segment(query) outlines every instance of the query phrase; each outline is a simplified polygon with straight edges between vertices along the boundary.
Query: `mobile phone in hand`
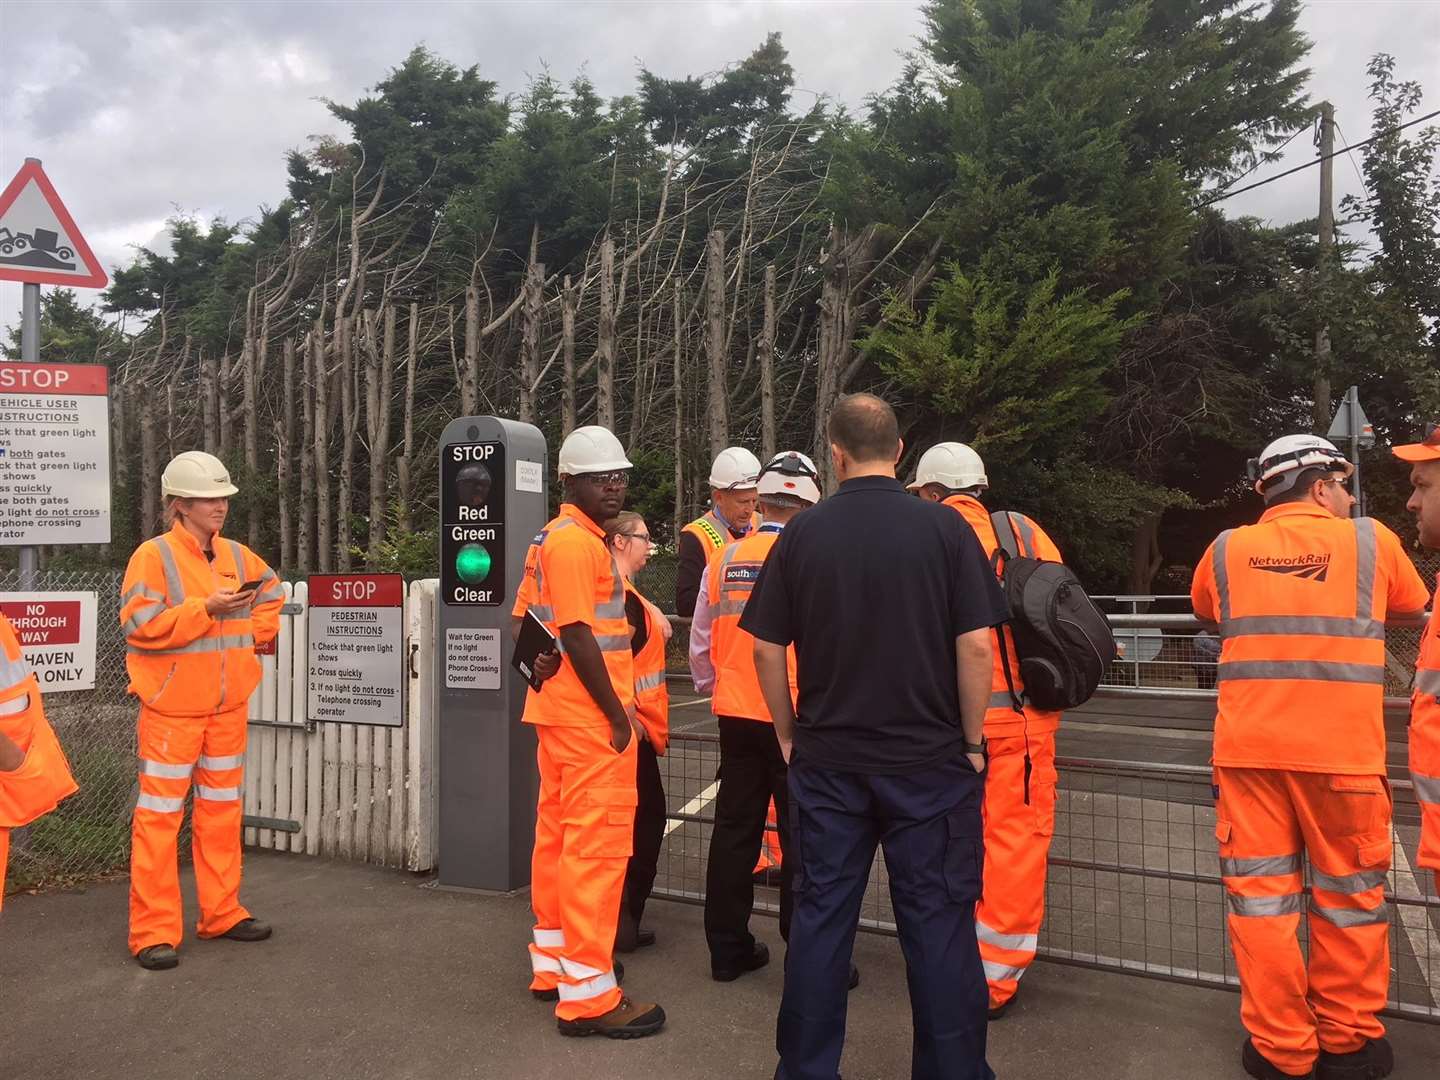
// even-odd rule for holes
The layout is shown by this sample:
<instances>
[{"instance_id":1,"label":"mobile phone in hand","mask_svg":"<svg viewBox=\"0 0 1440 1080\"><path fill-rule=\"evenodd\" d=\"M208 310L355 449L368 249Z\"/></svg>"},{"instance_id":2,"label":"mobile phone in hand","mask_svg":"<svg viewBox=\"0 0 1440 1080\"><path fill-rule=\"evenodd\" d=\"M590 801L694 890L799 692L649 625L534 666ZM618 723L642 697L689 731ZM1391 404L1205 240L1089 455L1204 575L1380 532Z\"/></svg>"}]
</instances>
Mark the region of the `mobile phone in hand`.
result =
<instances>
[{"instance_id":1,"label":"mobile phone in hand","mask_svg":"<svg viewBox=\"0 0 1440 1080\"><path fill-rule=\"evenodd\" d=\"M241 593L257 590L263 582L262 578L245 582L237 587L236 592Z\"/></svg>"}]
</instances>

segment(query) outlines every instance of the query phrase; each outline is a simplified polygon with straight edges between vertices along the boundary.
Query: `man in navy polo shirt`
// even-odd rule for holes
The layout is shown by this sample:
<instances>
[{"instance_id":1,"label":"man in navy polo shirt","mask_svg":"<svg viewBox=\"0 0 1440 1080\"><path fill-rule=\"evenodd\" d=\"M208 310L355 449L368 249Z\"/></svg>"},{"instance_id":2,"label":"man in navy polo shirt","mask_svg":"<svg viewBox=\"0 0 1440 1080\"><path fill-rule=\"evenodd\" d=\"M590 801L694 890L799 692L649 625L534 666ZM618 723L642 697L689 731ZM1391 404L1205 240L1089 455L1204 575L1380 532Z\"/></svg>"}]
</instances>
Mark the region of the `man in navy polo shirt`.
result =
<instances>
[{"instance_id":1,"label":"man in navy polo shirt","mask_svg":"<svg viewBox=\"0 0 1440 1080\"><path fill-rule=\"evenodd\" d=\"M894 475L902 447L893 410L876 396L860 394L842 398L828 419L828 438L840 489L788 525L762 569L739 625L754 636L757 674L789 767L790 810L797 863L784 992L777 1025L778 1080L837 1080L846 1020L846 978L861 905L877 843L883 846L899 935L907 965L914 1029L912 1080L994 1080L985 1058L988 992L973 926L982 868L983 725L992 675L991 628L1008 618L1007 603L972 531L956 513L909 496ZM791 707L785 648L794 643L798 670L798 709Z\"/></svg>"}]
</instances>

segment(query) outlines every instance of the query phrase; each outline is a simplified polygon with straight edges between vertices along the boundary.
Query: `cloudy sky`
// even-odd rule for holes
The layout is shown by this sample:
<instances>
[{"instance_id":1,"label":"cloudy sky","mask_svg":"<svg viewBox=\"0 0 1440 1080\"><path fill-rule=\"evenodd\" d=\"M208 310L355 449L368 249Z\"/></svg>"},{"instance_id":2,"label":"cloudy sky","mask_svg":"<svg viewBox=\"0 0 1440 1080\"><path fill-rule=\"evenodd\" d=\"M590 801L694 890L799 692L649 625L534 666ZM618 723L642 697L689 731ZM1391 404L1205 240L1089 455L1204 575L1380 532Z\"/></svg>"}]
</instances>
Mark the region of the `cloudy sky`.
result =
<instances>
[{"instance_id":1,"label":"cloudy sky","mask_svg":"<svg viewBox=\"0 0 1440 1080\"><path fill-rule=\"evenodd\" d=\"M283 154L316 134L343 134L320 100L354 101L420 42L462 67L474 64L506 90L518 90L543 67L565 80L583 68L605 96L630 92L640 65L670 77L712 72L744 56L773 29L782 32L797 74L799 101L821 94L855 107L894 79L921 29L918 0L229 0L152 1L0 0L0 34L6 60L0 75L0 185L29 157L38 157L105 266L129 262L132 244L154 244L175 211L237 220L284 196ZM1440 0L1310 0L1301 24L1313 40L1311 95L1334 101L1344 144L1369 134L1365 63L1378 50L1397 56L1399 76L1427 83L1426 112L1440 104ZM1282 222L1315 214L1316 174L1311 170L1229 202L1230 209ZM1358 154L1336 161L1336 197L1358 190ZM1283 162L1262 168L1256 178L1306 160L1315 153L1307 133L1294 140ZM0 326L18 320L20 287L0 284Z\"/></svg>"}]
</instances>

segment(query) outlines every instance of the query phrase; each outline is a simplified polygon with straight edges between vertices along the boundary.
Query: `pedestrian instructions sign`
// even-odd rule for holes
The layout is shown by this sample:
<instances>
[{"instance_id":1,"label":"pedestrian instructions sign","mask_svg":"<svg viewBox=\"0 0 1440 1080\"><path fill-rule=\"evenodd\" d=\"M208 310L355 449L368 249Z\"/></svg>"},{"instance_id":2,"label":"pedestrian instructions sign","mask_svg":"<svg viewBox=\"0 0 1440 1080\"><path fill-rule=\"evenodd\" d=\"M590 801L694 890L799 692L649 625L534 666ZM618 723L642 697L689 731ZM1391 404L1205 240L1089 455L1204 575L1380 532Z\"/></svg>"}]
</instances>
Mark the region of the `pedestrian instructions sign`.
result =
<instances>
[{"instance_id":1,"label":"pedestrian instructions sign","mask_svg":"<svg viewBox=\"0 0 1440 1080\"><path fill-rule=\"evenodd\" d=\"M110 459L108 404L108 370L102 365L38 364L0 363L0 546L102 544L111 542Z\"/></svg>"},{"instance_id":2,"label":"pedestrian instructions sign","mask_svg":"<svg viewBox=\"0 0 1440 1080\"><path fill-rule=\"evenodd\" d=\"M401 727L404 680L403 576L397 574L376 575L311 575L308 580L308 636L309 640L307 714L308 720Z\"/></svg>"},{"instance_id":3,"label":"pedestrian instructions sign","mask_svg":"<svg viewBox=\"0 0 1440 1080\"><path fill-rule=\"evenodd\" d=\"M44 694L95 689L96 670L97 598L94 592L41 592L37 593L0 593L0 610L12 624L24 655L34 670Z\"/></svg>"},{"instance_id":4,"label":"pedestrian instructions sign","mask_svg":"<svg viewBox=\"0 0 1440 1080\"><path fill-rule=\"evenodd\" d=\"M105 288L108 278L38 161L29 158L0 196L0 279L30 283L95 288Z\"/></svg>"}]
</instances>

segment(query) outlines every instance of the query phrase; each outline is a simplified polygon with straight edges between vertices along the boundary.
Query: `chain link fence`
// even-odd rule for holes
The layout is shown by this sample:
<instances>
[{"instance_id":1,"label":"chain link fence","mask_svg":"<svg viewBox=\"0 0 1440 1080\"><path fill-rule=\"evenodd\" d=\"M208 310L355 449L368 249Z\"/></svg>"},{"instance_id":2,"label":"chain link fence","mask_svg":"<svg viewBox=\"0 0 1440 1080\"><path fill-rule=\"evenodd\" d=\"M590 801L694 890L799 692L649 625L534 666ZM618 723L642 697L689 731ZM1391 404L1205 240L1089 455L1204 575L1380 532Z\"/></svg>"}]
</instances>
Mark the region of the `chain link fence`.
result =
<instances>
[{"instance_id":1,"label":"chain link fence","mask_svg":"<svg viewBox=\"0 0 1440 1080\"><path fill-rule=\"evenodd\" d=\"M71 885L122 873L128 868L130 820L135 801L137 782L135 748L136 709L126 692L125 641L118 621L121 574L113 571L44 571L25 592L93 592L97 599L96 674L94 690L44 693L44 708L69 761L80 791L63 801L58 809L28 826L12 831L8 888ZM0 592L22 592L18 571L0 572ZM182 837L182 851L188 849L188 821Z\"/></svg>"}]
</instances>

